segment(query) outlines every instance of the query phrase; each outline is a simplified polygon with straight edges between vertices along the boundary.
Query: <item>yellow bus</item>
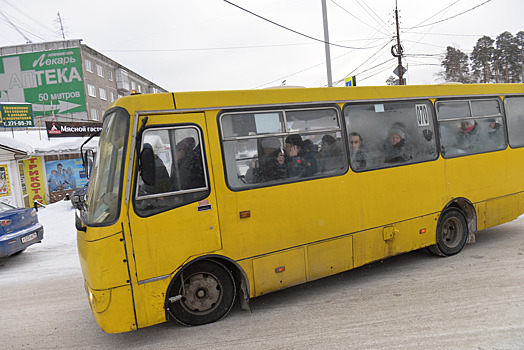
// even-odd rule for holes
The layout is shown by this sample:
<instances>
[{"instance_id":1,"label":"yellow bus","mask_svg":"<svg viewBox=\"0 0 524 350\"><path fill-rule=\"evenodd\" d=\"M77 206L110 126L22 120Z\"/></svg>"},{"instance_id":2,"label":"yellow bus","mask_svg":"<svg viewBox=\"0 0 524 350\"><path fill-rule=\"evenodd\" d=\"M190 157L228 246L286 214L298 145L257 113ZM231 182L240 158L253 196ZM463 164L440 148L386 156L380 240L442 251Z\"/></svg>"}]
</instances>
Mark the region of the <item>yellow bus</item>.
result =
<instances>
[{"instance_id":1,"label":"yellow bus","mask_svg":"<svg viewBox=\"0 0 524 350\"><path fill-rule=\"evenodd\" d=\"M90 306L100 328L109 333L130 331L171 320L187 325L199 325L217 321L226 315L236 301L247 310L250 298L365 265L374 261L425 247L440 257L458 254L467 242L474 240L474 232L518 218L524 207L524 84L492 84L488 85L443 85L331 88L296 88L236 91L190 92L136 95L120 98L106 111L85 208L76 219L79 256Z\"/></svg>"}]
</instances>

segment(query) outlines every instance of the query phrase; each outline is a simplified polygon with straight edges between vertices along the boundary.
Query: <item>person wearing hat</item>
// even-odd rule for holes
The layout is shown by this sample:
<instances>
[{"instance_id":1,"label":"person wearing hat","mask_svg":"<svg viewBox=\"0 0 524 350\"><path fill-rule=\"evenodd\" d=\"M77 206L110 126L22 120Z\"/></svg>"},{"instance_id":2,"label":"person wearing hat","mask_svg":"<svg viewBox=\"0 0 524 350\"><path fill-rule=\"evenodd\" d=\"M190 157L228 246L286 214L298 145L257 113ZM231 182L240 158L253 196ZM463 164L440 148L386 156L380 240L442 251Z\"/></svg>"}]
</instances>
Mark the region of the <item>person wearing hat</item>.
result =
<instances>
[{"instance_id":1,"label":"person wearing hat","mask_svg":"<svg viewBox=\"0 0 524 350\"><path fill-rule=\"evenodd\" d=\"M395 123L389 131L388 136L383 145L384 159L384 163L400 163L408 161L412 159L412 152L411 148L406 143L406 133L404 128L401 123Z\"/></svg>"},{"instance_id":2,"label":"person wearing hat","mask_svg":"<svg viewBox=\"0 0 524 350\"><path fill-rule=\"evenodd\" d=\"M498 148L503 146L505 141L504 140L504 134L503 130L500 125L495 118L491 118L487 120L489 124L488 135L489 142L494 146Z\"/></svg>"},{"instance_id":3,"label":"person wearing hat","mask_svg":"<svg viewBox=\"0 0 524 350\"><path fill-rule=\"evenodd\" d=\"M474 151L478 149L480 145L480 137L477 131L477 125L478 125L476 121L472 119L463 119L461 122L461 127L457 135L457 148L461 149L461 150L469 152Z\"/></svg>"}]
</instances>

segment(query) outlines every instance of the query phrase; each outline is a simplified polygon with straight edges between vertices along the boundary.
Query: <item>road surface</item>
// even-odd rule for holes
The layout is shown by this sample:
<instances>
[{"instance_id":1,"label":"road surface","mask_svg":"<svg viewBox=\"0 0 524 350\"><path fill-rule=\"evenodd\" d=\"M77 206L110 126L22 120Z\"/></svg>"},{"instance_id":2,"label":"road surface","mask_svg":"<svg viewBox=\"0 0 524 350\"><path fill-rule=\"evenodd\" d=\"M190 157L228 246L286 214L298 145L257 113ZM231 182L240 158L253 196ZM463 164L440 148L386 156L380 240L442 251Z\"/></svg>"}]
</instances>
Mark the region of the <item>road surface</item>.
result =
<instances>
[{"instance_id":1,"label":"road surface","mask_svg":"<svg viewBox=\"0 0 524 350\"><path fill-rule=\"evenodd\" d=\"M344 273L256 298L251 301L252 313L243 311L236 305L229 315L220 322L198 327L186 327L172 323L159 325L123 334L106 334L98 328L89 308L79 267L64 266L63 271L36 278L31 275L1 280L2 273L8 274L13 265L30 264L36 252L27 251L16 257L0 260L0 347L6 349L97 349L118 348L191 349L430 349L524 349L524 219L477 233L477 243L468 245L458 256L439 258L420 251L398 256Z\"/></svg>"}]
</instances>

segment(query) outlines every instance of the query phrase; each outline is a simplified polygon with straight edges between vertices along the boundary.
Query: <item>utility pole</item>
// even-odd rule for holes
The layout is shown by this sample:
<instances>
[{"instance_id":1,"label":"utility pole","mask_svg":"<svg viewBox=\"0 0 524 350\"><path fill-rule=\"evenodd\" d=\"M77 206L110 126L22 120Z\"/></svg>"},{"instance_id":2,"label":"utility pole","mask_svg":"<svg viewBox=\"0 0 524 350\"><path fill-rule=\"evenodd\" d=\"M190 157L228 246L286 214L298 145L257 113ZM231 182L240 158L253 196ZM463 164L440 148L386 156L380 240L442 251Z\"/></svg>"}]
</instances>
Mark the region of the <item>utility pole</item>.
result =
<instances>
[{"instance_id":1,"label":"utility pole","mask_svg":"<svg viewBox=\"0 0 524 350\"><path fill-rule=\"evenodd\" d=\"M322 4L323 19L324 31L324 37L325 47L326 61L327 73L328 87L332 87L332 76L331 67L330 50L329 43L328 24L327 15L326 4L326 0L321 0Z\"/></svg>"},{"instance_id":2,"label":"utility pole","mask_svg":"<svg viewBox=\"0 0 524 350\"><path fill-rule=\"evenodd\" d=\"M400 42L399 23L397 3L397 2L396 0L395 9L396 31L397 47L395 56L398 58L398 69L399 85L404 85L403 78L404 73L403 75L402 59L403 49Z\"/></svg>"},{"instance_id":3,"label":"utility pole","mask_svg":"<svg viewBox=\"0 0 524 350\"><path fill-rule=\"evenodd\" d=\"M60 30L63 38L64 41L65 39L65 37L64 30L61 17L59 11L57 14L57 20L60 26Z\"/></svg>"}]
</instances>

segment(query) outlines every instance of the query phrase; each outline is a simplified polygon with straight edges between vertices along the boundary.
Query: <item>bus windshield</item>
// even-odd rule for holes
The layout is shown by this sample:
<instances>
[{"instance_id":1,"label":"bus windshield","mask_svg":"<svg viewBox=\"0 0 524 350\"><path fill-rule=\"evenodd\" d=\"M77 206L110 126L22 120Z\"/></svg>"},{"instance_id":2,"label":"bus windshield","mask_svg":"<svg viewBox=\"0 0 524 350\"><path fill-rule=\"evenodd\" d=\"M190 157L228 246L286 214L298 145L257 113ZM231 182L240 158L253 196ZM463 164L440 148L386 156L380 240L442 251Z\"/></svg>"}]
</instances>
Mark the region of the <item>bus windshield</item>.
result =
<instances>
[{"instance_id":1,"label":"bus windshield","mask_svg":"<svg viewBox=\"0 0 524 350\"><path fill-rule=\"evenodd\" d=\"M99 151L94 164L91 183L90 182L86 204L86 209L83 215L84 221L89 224L107 224L111 223L117 219L119 212L119 200L121 195L122 181L122 177L124 166L125 146L127 138L129 125L129 115L124 109L117 109L110 112L104 119L103 128L100 138Z\"/></svg>"}]
</instances>

